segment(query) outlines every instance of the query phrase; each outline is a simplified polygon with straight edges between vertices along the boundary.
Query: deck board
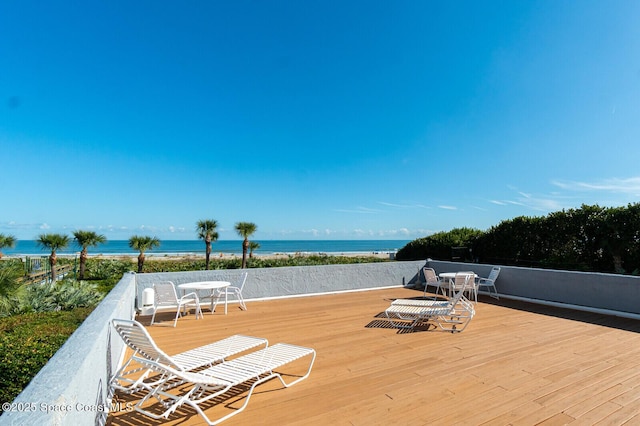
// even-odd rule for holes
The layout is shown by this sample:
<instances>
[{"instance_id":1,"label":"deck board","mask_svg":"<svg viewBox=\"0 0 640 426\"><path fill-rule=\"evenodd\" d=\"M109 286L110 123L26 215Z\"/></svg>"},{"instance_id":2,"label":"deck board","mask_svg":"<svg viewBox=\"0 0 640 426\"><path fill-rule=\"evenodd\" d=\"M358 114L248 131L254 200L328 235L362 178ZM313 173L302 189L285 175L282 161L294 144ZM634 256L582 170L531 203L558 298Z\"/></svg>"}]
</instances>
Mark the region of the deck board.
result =
<instances>
[{"instance_id":1,"label":"deck board","mask_svg":"<svg viewBox=\"0 0 640 426\"><path fill-rule=\"evenodd\" d=\"M380 315L395 298L421 297L422 292L402 287L340 294L250 302L246 312L231 304L228 315L205 313L205 320L198 320L192 315L179 319L177 327L173 329L170 312L163 324L147 327L157 344L171 355L234 334L245 334L268 338L270 343L285 342L315 348L317 357L310 378L284 390L276 380L259 386L244 412L226 421L224 425L257 424L346 425L397 424L523 425L536 424L632 424L640 418L640 322L627 319L481 297L476 307L476 316L462 333L453 334L440 331L397 332ZM169 424L192 425L203 424L201 417L186 407L169 418L168 422L156 422L135 412L118 412L109 416L109 425ZM227 413L229 409L211 404L207 414ZM225 402L236 408L244 401L241 394Z\"/></svg>"}]
</instances>

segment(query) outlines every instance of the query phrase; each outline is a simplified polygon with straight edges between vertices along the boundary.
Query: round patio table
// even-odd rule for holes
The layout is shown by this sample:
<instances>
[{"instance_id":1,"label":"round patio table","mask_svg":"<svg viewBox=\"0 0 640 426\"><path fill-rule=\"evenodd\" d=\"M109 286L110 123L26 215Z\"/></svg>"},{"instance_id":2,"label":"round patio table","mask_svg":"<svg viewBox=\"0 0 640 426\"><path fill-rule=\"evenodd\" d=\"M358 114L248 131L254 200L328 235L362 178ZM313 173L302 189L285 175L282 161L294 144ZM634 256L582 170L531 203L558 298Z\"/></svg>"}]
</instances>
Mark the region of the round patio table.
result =
<instances>
[{"instance_id":1,"label":"round patio table","mask_svg":"<svg viewBox=\"0 0 640 426\"><path fill-rule=\"evenodd\" d=\"M440 273L439 276L441 278L450 280L455 278L455 277L458 272L447 272L443 273ZM479 276L473 272L474 278L476 278Z\"/></svg>"},{"instance_id":2,"label":"round patio table","mask_svg":"<svg viewBox=\"0 0 640 426\"><path fill-rule=\"evenodd\" d=\"M203 290L210 290L210 295L203 298L211 298L211 311L213 315L214 309L214 298L216 299L219 297L215 295L216 291L230 286L232 283L225 281L201 281L199 282L192 282L180 284L177 287L183 290L183 294L188 290L198 291ZM227 292L225 290L225 315L227 314L227 310L228 302Z\"/></svg>"}]
</instances>

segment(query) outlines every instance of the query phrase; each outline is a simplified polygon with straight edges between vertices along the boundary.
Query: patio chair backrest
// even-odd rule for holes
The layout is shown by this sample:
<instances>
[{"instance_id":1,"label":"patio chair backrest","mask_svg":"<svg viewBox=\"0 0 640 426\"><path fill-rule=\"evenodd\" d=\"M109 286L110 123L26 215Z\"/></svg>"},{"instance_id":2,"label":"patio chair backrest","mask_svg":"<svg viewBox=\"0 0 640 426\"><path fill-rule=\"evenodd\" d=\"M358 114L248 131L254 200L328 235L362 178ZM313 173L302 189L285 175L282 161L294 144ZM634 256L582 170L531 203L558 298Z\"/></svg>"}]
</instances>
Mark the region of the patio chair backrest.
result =
<instances>
[{"instance_id":1,"label":"patio chair backrest","mask_svg":"<svg viewBox=\"0 0 640 426\"><path fill-rule=\"evenodd\" d=\"M471 282L474 278L474 273L472 272L459 272L455 274L453 285L455 290L457 290L461 288L465 288L472 284Z\"/></svg>"},{"instance_id":2,"label":"patio chair backrest","mask_svg":"<svg viewBox=\"0 0 640 426\"><path fill-rule=\"evenodd\" d=\"M493 281L494 283L496 279L497 279L501 269L500 267L493 267L487 279Z\"/></svg>"},{"instance_id":3,"label":"patio chair backrest","mask_svg":"<svg viewBox=\"0 0 640 426\"><path fill-rule=\"evenodd\" d=\"M178 299L175 287L172 281L162 281L160 282L154 283L154 294L156 307L163 305L174 305L178 304Z\"/></svg>"},{"instance_id":4,"label":"patio chair backrest","mask_svg":"<svg viewBox=\"0 0 640 426\"><path fill-rule=\"evenodd\" d=\"M454 292L454 299L459 300L462 295L465 291L469 291L469 288L474 285L474 280L475 274L472 272L458 272L455 276L452 284ZM460 295L460 297L457 296Z\"/></svg>"},{"instance_id":5,"label":"patio chair backrest","mask_svg":"<svg viewBox=\"0 0 640 426\"><path fill-rule=\"evenodd\" d=\"M434 284L439 282L438 276L433 268L424 267L423 269L423 273L425 278L425 282L429 284L430 283L434 283Z\"/></svg>"},{"instance_id":6,"label":"patio chair backrest","mask_svg":"<svg viewBox=\"0 0 640 426\"><path fill-rule=\"evenodd\" d=\"M243 272L241 276L240 284L238 287L241 293L245 284L247 280L248 274L247 272Z\"/></svg>"}]
</instances>

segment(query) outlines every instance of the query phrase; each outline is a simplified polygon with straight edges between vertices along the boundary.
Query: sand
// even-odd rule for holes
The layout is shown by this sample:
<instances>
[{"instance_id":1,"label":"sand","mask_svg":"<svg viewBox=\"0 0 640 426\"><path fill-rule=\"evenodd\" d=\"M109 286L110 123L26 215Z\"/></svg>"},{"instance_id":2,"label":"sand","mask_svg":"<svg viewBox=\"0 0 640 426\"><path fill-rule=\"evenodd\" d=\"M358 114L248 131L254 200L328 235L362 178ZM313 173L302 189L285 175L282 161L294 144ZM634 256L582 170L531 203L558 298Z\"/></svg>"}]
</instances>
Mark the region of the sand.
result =
<instances>
[{"instance_id":1,"label":"sand","mask_svg":"<svg viewBox=\"0 0 640 426\"><path fill-rule=\"evenodd\" d=\"M389 259L392 254L385 252L368 252L324 253L308 253L286 253L264 254L253 254L253 258L268 259L286 259L291 256L298 257L316 256L319 255L353 257L373 257L383 259ZM204 260L206 254L195 254L191 253L187 254L164 254L145 253L145 260ZM100 259L129 259L136 262L138 255L109 255L101 254L93 255L89 254L89 258ZM211 253L211 259L241 259L243 256L235 254Z\"/></svg>"}]
</instances>

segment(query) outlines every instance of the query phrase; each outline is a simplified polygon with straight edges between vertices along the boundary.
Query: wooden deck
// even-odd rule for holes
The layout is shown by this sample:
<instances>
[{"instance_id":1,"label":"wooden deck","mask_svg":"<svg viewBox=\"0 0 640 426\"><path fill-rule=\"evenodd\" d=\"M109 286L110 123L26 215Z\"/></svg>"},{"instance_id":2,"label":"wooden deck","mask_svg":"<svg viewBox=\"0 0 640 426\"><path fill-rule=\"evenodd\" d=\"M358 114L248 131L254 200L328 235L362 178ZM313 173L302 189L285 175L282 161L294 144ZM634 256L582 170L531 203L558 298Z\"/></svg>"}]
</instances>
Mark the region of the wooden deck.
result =
<instances>
[{"instance_id":1,"label":"wooden deck","mask_svg":"<svg viewBox=\"0 0 640 426\"><path fill-rule=\"evenodd\" d=\"M163 324L147 327L160 347L173 354L234 334L246 334L268 338L270 343L285 342L314 348L317 352L316 362L309 378L289 388L282 388L277 380L261 385L253 395L245 411L223 423L227 425L268 424L279 425L375 425L392 424L415 425L554 425L558 424L595 425L640 424L640 322L632 320L481 297L473 319L465 331L456 334L434 331L397 332L380 315L394 298L420 297L422 293L412 289L397 288L360 292L248 303L248 312L230 304L228 315L205 312L205 320L195 320L193 314L180 319L176 328L171 327L171 313ZM184 408L164 422L158 422L135 412L119 412L109 418L111 425L140 425L155 424L188 425L203 424L202 418L189 408ZM210 417L230 412L230 407L240 407L244 392L206 410Z\"/></svg>"}]
</instances>

